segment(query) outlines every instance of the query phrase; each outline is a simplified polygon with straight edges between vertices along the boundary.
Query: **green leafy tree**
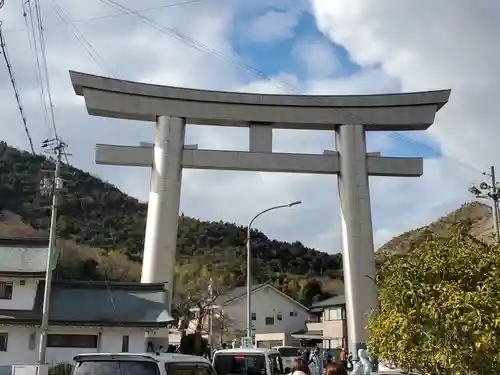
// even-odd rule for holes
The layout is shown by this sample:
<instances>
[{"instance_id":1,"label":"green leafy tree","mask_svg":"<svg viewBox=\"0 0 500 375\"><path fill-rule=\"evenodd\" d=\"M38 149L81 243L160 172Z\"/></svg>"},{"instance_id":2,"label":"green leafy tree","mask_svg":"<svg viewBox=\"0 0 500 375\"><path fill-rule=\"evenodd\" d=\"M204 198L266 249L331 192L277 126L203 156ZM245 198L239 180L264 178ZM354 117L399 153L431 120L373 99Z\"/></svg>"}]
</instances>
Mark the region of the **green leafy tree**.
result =
<instances>
[{"instance_id":1,"label":"green leafy tree","mask_svg":"<svg viewBox=\"0 0 500 375\"><path fill-rule=\"evenodd\" d=\"M472 237L461 228L455 228L448 237L435 236L420 244L405 256L395 256L388 259L380 269L377 281L379 285L379 311L372 313L369 324L371 334L369 341L370 351L381 360L393 361L398 367L410 368L421 374L453 374L463 371L476 374L494 374L500 367L500 247L486 244Z\"/></svg>"}]
</instances>

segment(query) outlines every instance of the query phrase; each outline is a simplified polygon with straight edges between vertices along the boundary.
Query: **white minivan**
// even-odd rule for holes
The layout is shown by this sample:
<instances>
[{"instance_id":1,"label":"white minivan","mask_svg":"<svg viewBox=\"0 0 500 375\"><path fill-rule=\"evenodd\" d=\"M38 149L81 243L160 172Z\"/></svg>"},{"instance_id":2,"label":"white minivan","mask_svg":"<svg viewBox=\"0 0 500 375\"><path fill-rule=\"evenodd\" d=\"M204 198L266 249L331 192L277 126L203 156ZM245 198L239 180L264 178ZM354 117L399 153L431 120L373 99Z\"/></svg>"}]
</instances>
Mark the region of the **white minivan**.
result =
<instances>
[{"instance_id":1,"label":"white minivan","mask_svg":"<svg viewBox=\"0 0 500 375\"><path fill-rule=\"evenodd\" d=\"M219 350L214 353L212 363L217 375L283 375L285 372L281 355L277 350L265 348L236 348L232 349Z\"/></svg>"},{"instance_id":2,"label":"white minivan","mask_svg":"<svg viewBox=\"0 0 500 375\"><path fill-rule=\"evenodd\" d=\"M74 367L72 375L216 375L211 363L206 359L202 357L171 353L143 353L139 354L127 353L90 353L88 354L81 354L74 357Z\"/></svg>"}]
</instances>

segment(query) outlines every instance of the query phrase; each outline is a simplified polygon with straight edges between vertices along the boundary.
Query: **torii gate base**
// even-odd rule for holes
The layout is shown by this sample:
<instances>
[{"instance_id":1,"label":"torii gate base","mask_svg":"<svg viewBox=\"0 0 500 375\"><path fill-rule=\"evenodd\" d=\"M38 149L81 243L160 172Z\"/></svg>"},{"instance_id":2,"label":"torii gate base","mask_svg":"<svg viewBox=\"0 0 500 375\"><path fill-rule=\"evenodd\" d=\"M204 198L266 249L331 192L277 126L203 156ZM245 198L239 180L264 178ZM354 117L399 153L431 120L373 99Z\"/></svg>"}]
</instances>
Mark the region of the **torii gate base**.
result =
<instances>
[{"instance_id":1,"label":"torii gate base","mask_svg":"<svg viewBox=\"0 0 500 375\"><path fill-rule=\"evenodd\" d=\"M436 112L449 100L450 90L401 94L354 96L299 96L234 93L196 90L131 82L74 72L69 72L77 95L84 96L89 114L107 117L156 122L155 145L127 146L97 145L95 161L99 164L152 167L152 174L144 248L142 283L165 282L168 293L167 302L170 306L175 258L182 168L325 174L337 174L342 220L342 242L349 351L356 355L358 348L364 348L368 334L366 327L368 313L377 307L373 237L368 176L399 176L418 177L423 173L423 162L421 158L392 158L366 153L365 131L380 131L425 130L433 123ZM208 125L242 126L250 128L249 152L209 150L200 150L195 146L184 146L185 123ZM325 151L323 155L272 153L272 132L273 128L336 131L337 152Z\"/></svg>"}]
</instances>

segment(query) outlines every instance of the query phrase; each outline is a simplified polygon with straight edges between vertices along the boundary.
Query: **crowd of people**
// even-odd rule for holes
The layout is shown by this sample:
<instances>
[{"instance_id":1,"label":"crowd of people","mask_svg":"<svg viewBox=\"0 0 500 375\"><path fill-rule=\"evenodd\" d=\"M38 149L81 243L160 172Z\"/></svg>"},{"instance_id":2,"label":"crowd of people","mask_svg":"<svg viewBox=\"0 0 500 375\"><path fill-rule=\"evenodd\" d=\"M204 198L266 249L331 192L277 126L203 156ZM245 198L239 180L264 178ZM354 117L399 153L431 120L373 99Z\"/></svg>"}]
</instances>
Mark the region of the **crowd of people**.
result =
<instances>
[{"instance_id":1,"label":"crowd of people","mask_svg":"<svg viewBox=\"0 0 500 375\"><path fill-rule=\"evenodd\" d=\"M315 365L311 371L311 362L307 362L303 357L298 357L293 360L292 365L291 375L315 375L313 371L317 373L320 371L322 375L348 375L347 368L343 363L337 362L331 362L327 363L324 369L319 363ZM314 357L309 360L314 362Z\"/></svg>"},{"instance_id":2,"label":"crowd of people","mask_svg":"<svg viewBox=\"0 0 500 375\"><path fill-rule=\"evenodd\" d=\"M336 359L330 350L323 351L317 347L312 349L306 348L300 353L300 357L308 366L312 375L322 375L325 373L325 369L330 363L334 363ZM338 363L340 364L348 371L352 370L353 366L352 355L347 355L347 354L344 348L342 348L339 354L339 359Z\"/></svg>"}]
</instances>

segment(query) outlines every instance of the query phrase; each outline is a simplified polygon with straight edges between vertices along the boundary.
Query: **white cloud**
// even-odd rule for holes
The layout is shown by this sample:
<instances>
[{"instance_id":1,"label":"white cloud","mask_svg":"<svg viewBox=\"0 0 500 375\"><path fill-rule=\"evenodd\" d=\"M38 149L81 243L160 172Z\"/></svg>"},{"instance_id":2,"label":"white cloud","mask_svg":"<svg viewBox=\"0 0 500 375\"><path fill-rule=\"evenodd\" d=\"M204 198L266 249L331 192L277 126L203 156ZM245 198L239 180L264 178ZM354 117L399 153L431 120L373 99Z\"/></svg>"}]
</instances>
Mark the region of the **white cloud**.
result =
<instances>
[{"instance_id":1,"label":"white cloud","mask_svg":"<svg viewBox=\"0 0 500 375\"><path fill-rule=\"evenodd\" d=\"M135 16L123 16L85 21L85 18L119 13L101 2L62 4L88 40L120 78L187 87L275 93L348 94L449 87L453 89L451 102L438 114L437 123L429 130L446 154L473 164L494 163L494 147L500 135L494 124L500 74L496 70L500 54L494 45L499 9L486 7L493 1L471 2L464 0L451 2L409 1L382 0L375 3L364 0L311 0L321 32L345 48L364 69L347 77L338 76L338 61L329 52L325 41L310 39L292 33L297 21L290 15L302 13L308 6L296 0L237 2L222 0L208 0L189 5L160 9L142 14L187 35L198 48L193 48L144 24ZM205 219L233 221L245 225L255 212L270 205L301 199L303 204L287 211L263 216L256 225L272 237L294 240L328 251L338 251L340 227L336 181L334 176L322 176L228 172L184 171L182 209L185 213ZM70 83L68 69L106 75L46 4L44 11L49 68L59 133L70 146L71 159L78 167L100 176L141 199L147 199L150 171L146 168L126 168L95 166L94 161L94 143L135 144L153 139L153 124L88 116L82 99L75 96ZM467 184L477 179L473 171L447 158L426 161L424 177L417 179L371 179L376 245L394 233L420 225L457 206L467 197ZM295 57L301 57L307 65L307 76L303 77L286 68L271 81L249 80L250 76L228 61L236 56L232 42L235 19L243 14L266 14L270 7L275 8L270 12L286 14L290 18L262 24L260 41L295 38ZM36 80L19 2L6 2L1 14L12 61L34 139L38 143L47 136L37 92ZM198 143L200 147L245 150L248 146L247 129L189 126L186 143ZM0 126L4 139L16 146L26 148L27 144L6 71L0 67L0 112L3 120ZM325 132L281 131L274 132L276 151L321 153L324 149L334 147L334 136ZM368 138L370 151L382 151L397 141L384 134L374 134ZM141 7L146 8L165 5L161 0L141 1ZM129 7L138 6L129 0L120 2Z\"/></svg>"},{"instance_id":2,"label":"white cloud","mask_svg":"<svg viewBox=\"0 0 500 375\"><path fill-rule=\"evenodd\" d=\"M300 13L295 11L294 9L286 10L278 10L272 9L259 16L251 22L248 37L255 42L273 42L294 37L294 29L297 25L299 21Z\"/></svg>"},{"instance_id":3,"label":"white cloud","mask_svg":"<svg viewBox=\"0 0 500 375\"><path fill-rule=\"evenodd\" d=\"M337 75L343 71L341 63L333 50L331 43L322 39L308 37L298 41L295 45L292 54L305 66L305 70L308 77L318 79L323 79L331 77L333 75Z\"/></svg>"}]
</instances>

